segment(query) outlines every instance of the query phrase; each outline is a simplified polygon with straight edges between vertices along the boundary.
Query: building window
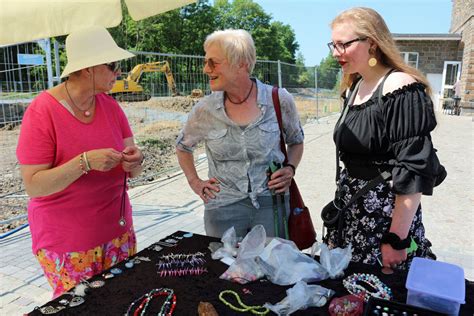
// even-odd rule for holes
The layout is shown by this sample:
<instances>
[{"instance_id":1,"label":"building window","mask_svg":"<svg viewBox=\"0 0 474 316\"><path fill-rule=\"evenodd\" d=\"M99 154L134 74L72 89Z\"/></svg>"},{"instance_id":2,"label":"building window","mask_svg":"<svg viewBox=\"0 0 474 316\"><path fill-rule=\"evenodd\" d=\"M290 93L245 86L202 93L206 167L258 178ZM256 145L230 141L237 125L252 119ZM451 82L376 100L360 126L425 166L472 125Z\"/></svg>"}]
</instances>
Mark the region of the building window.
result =
<instances>
[{"instance_id":1,"label":"building window","mask_svg":"<svg viewBox=\"0 0 474 316\"><path fill-rule=\"evenodd\" d=\"M418 69L418 65L419 53L417 52L402 52L401 55L405 62L407 64L417 69Z\"/></svg>"}]
</instances>

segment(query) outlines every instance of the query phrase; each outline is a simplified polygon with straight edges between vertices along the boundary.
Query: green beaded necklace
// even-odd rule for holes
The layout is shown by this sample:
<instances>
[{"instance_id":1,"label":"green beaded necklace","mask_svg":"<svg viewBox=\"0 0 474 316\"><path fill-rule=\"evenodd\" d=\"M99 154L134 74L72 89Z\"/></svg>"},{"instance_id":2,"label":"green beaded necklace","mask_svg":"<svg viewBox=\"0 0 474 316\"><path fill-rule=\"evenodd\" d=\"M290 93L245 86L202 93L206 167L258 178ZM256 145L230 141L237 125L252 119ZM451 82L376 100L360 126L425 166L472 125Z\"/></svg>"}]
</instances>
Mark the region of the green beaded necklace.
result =
<instances>
[{"instance_id":1,"label":"green beaded necklace","mask_svg":"<svg viewBox=\"0 0 474 316\"><path fill-rule=\"evenodd\" d=\"M256 315L266 315L269 311L269 309L265 307L261 306L249 306L244 304L237 293L231 290L225 290L219 293L219 300L231 309L238 312L250 312ZM234 296L241 307L237 307L233 305L227 301L223 298L224 294L231 294Z\"/></svg>"}]
</instances>

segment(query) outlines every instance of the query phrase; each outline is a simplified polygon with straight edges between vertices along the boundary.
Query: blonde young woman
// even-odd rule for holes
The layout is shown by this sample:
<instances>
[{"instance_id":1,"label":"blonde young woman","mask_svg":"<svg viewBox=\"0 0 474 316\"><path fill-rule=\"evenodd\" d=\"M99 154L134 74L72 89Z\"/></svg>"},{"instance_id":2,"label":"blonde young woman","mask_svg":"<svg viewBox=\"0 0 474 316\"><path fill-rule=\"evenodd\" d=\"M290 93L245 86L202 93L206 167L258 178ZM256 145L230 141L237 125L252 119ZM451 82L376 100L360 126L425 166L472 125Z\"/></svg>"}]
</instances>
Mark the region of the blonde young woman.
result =
<instances>
[{"instance_id":1,"label":"blonde young woman","mask_svg":"<svg viewBox=\"0 0 474 316\"><path fill-rule=\"evenodd\" d=\"M243 30L224 30L211 33L204 42L205 58L204 73L208 75L212 93L195 105L177 141L177 157L191 188L205 202L205 230L208 235L219 237L233 225L238 236L244 236L254 225L263 224L268 236L283 236L283 216L287 217L289 213L288 198L286 205L287 214L283 214L281 205L276 205L279 213L275 218L271 190L280 193L287 192L303 152L303 133L293 98L286 90L280 88L279 95L289 159L288 164L273 174L268 182L266 171L272 161L283 163L284 156L280 149L279 137L280 132L272 101L272 87L250 77L256 61L256 53L254 43L250 34ZM209 168L209 179L201 179L196 172L193 156L193 149L202 140L205 144ZM275 220L280 224L275 230Z\"/></svg>"},{"instance_id":2,"label":"blonde young woman","mask_svg":"<svg viewBox=\"0 0 474 316\"><path fill-rule=\"evenodd\" d=\"M132 54L118 47L106 29L101 27L92 27L70 34L66 40L67 64L61 77L68 80L37 96L28 107L22 122L17 152L21 173L27 194L31 197L28 207L28 218L31 230L33 251L44 271L45 275L53 289L53 297L57 297L80 282L102 271L136 253L136 240L133 228L130 202L126 190L126 178L137 176L141 171L142 153L135 144L127 118L116 101L105 93L111 89L118 74L118 61L132 57Z\"/></svg>"},{"instance_id":3,"label":"blonde young woman","mask_svg":"<svg viewBox=\"0 0 474 316\"><path fill-rule=\"evenodd\" d=\"M430 250L431 242L425 237L420 202L422 194L431 195L434 187L445 178L446 172L439 161L432 143L430 133L437 126L428 83L421 73L405 64L382 17L374 10L367 8L353 8L339 14L331 23L332 41L328 44L333 56L340 63L344 75L341 86L345 96L355 92L354 104L348 104L349 97L345 99L345 106L349 106L348 112L340 128L336 128L334 136L340 135L340 155L345 167L339 180L342 186L345 203L370 180L385 170L391 173L391 181L383 182L353 203L345 214L342 234L344 247L351 243L354 249L352 260L374 265L381 254L383 267L406 269L414 256L434 257ZM335 247L338 234L337 229L333 229L325 236L325 240L331 247ZM407 248L413 245L417 243L417 250L407 254ZM360 80L359 88L355 87Z\"/></svg>"}]
</instances>

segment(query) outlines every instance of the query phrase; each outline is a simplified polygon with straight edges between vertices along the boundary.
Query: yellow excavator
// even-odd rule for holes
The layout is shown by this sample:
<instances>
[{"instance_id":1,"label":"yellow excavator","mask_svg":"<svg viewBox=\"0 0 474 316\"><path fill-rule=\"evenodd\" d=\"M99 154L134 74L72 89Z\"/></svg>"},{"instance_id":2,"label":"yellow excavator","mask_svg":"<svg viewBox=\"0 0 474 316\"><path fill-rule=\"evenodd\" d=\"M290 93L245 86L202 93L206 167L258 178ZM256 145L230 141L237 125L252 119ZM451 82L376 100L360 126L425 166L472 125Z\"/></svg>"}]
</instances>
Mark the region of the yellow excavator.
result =
<instances>
[{"instance_id":1,"label":"yellow excavator","mask_svg":"<svg viewBox=\"0 0 474 316\"><path fill-rule=\"evenodd\" d=\"M179 95L168 61L162 61L158 62L137 64L128 74L126 79L118 79L109 93L112 96L118 101L127 101L131 102L138 101L145 101L150 99L151 95L145 92L142 86L138 83L143 73L148 72L160 72L164 73L168 84L168 87L174 97L175 96Z\"/></svg>"}]
</instances>

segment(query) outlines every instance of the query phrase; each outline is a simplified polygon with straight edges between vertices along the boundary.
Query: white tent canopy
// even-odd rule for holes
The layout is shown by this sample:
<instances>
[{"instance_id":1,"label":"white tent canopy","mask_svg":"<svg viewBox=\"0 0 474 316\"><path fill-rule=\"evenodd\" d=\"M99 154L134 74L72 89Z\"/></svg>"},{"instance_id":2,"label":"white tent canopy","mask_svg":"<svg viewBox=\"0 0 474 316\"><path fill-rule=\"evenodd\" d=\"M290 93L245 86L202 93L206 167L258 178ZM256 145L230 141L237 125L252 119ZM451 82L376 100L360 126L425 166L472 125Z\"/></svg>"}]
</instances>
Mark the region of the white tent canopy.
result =
<instances>
[{"instance_id":1,"label":"white tent canopy","mask_svg":"<svg viewBox=\"0 0 474 316\"><path fill-rule=\"evenodd\" d=\"M118 26L122 20L122 11L121 0L0 0L0 45L12 44L68 34L77 29L93 25L100 25L108 28ZM168 11L198 1L196 0L124 0L132 18L136 21Z\"/></svg>"}]
</instances>

